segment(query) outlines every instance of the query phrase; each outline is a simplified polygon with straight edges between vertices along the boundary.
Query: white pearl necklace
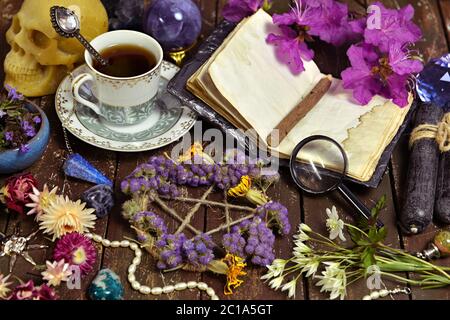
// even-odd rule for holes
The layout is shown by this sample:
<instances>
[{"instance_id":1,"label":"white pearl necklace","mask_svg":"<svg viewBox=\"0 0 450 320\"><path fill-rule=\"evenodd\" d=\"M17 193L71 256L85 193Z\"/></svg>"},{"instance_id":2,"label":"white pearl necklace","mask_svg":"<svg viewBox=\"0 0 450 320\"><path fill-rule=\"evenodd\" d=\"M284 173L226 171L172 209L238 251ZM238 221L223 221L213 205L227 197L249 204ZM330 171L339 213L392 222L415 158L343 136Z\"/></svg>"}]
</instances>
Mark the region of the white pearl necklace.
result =
<instances>
[{"instance_id":1,"label":"white pearl necklace","mask_svg":"<svg viewBox=\"0 0 450 320\"><path fill-rule=\"evenodd\" d=\"M130 283L132 288L142 294L147 295L151 294L157 296L163 294L168 294L177 291L182 291L188 289L194 289L196 288L207 293L211 300L219 300L219 297L215 293L214 289L208 286L206 283L193 281L185 282L180 282L174 285L169 285L162 287L155 287L151 288L140 284L136 279L135 274L137 268L141 261L142 251L137 244L127 240L117 241L111 241L107 239L103 239L100 235L89 233L85 234L85 236L94 241L101 244L105 247L120 248L118 247L128 248L134 251L135 256L131 264L128 268L128 280Z\"/></svg>"},{"instance_id":2,"label":"white pearl necklace","mask_svg":"<svg viewBox=\"0 0 450 320\"><path fill-rule=\"evenodd\" d=\"M410 288L407 287L403 289L399 288L398 288L391 290L384 289L379 291L374 291L370 293L370 294L363 297L362 300L374 300L385 297L392 294L398 294L402 293L407 295L411 294L411 292Z\"/></svg>"}]
</instances>

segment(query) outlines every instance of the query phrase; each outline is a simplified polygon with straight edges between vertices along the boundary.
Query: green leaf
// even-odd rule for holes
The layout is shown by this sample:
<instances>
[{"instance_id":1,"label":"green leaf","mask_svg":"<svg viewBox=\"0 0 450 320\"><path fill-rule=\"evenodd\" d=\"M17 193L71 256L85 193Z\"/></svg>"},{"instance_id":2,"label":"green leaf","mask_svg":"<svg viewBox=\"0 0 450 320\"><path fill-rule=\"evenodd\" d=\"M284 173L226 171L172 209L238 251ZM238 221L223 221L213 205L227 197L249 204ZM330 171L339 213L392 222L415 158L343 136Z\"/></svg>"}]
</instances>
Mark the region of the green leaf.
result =
<instances>
[{"instance_id":1,"label":"green leaf","mask_svg":"<svg viewBox=\"0 0 450 320\"><path fill-rule=\"evenodd\" d=\"M357 244L361 240L362 236L361 232L353 228L347 228L347 230L350 235L352 241Z\"/></svg>"},{"instance_id":2,"label":"green leaf","mask_svg":"<svg viewBox=\"0 0 450 320\"><path fill-rule=\"evenodd\" d=\"M387 199L386 195L383 195L378 201L375 206L371 211L371 215L374 220L378 219L378 217L381 211L386 207L386 203Z\"/></svg>"},{"instance_id":3,"label":"green leaf","mask_svg":"<svg viewBox=\"0 0 450 320\"><path fill-rule=\"evenodd\" d=\"M376 265L376 260L374 256L375 252L375 248L371 247L366 247L362 253L361 257L363 265L366 270L371 266Z\"/></svg>"}]
</instances>

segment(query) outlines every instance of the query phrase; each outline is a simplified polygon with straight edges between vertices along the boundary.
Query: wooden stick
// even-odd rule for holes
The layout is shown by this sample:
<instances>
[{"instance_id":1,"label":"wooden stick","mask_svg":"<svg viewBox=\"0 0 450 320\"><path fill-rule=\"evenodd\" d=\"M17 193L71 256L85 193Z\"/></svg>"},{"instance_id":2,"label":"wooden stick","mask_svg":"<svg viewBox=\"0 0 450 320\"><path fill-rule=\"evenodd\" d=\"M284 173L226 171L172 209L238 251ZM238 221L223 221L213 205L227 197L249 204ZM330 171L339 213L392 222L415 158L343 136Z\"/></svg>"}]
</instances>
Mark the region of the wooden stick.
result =
<instances>
[{"instance_id":1,"label":"wooden stick","mask_svg":"<svg viewBox=\"0 0 450 320\"><path fill-rule=\"evenodd\" d=\"M256 212L256 208L252 208L247 206L243 206L235 205L228 203L227 204L219 202L214 201L191 198L177 197L173 198L168 196L160 196L161 199L192 203L201 203L201 204L213 207L219 207L224 208L228 207L229 209L236 210L251 212Z\"/></svg>"},{"instance_id":2,"label":"wooden stick","mask_svg":"<svg viewBox=\"0 0 450 320\"><path fill-rule=\"evenodd\" d=\"M160 199L159 196L156 195L153 197L155 202L167 213L171 215L177 220L181 223L185 222L184 221L184 219L178 215L176 211L168 206L165 202ZM196 229L189 224L188 223L186 227L197 235L201 234L201 232Z\"/></svg>"},{"instance_id":3,"label":"wooden stick","mask_svg":"<svg viewBox=\"0 0 450 320\"><path fill-rule=\"evenodd\" d=\"M277 147L301 119L303 119L310 110L317 104L330 88L332 83L332 78L330 74L320 80L318 83L304 99L281 121L273 130L268 136L266 140L269 146L273 147ZM276 137L278 134L278 141L272 141L272 137Z\"/></svg>"},{"instance_id":4,"label":"wooden stick","mask_svg":"<svg viewBox=\"0 0 450 320\"><path fill-rule=\"evenodd\" d=\"M184 220L175 233L176 234L177 234L181 233L184 229L190 222L195 213L198 211L202 204L200 203L198 203L193 206L184 219ZM212 191L214 187L215 186L211 186L203 195L201 199L202 200L206 200L206 199Z\"/></svg>"},{"instance_id":5,"label":"wooden stick","mask_svg":"<svg viewBox=\"0 0 450 320\"><path fill-rule=\"evenodd\" d=\"M225 223L221 225L215 229L206 232L206 234L211 235L215 233L219 232L228 228L229 227L236 225L244 221L252 218L255 217L255 214L251 214L237 220L233 221L228 224L229 223Z\"/></svg>"}]
</instances>

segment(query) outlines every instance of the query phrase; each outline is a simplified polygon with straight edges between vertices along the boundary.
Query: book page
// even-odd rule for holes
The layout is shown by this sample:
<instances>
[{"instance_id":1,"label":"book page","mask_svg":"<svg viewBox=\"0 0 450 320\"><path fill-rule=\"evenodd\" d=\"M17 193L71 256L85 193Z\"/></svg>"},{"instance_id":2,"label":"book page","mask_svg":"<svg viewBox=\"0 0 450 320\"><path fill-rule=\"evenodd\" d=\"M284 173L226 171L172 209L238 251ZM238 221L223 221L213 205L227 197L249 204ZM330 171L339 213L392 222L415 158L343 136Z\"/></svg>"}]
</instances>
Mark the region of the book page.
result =
<instances>
[{"instance_id":1,"label":"book page","mask_svg":"<svg viewBox=\"0 0 450 320\"><path fill-rule=\"evenodd\" d=\"M267 35L272 32L278 32L277 27L273 25L271 16L262 10L260 10L247 20L210 65L209 73L213 82L224 98L230 102L239 113L241 117L247 120L256 131L260 137L266 137L278 124L311 90L320 79L324 76L313 61L305 63L306 71L298 75L293 75L287 66L279 62L275 54L275 47L266 43Z\"/></svg>"}]
</instances>

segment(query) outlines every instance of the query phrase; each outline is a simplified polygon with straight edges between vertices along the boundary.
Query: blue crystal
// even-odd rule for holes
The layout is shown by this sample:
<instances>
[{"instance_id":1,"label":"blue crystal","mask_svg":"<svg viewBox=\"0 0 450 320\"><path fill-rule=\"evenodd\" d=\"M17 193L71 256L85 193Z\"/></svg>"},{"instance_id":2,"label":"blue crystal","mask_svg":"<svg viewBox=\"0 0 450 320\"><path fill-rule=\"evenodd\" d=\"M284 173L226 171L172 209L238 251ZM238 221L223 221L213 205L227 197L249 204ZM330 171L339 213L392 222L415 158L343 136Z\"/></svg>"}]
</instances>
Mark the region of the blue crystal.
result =
<instances>
[{"instance_id":1,"label":"blue crystal","mask_svg":"<svg viewBox=\"0 0 450 320\"><path fill-rule=\"evenodd\" d=\"M66 175L71 177L76 178L96 184L102 184L107 185L112 187L113 185L112 181L99 171L91 164L79 154L71 154L67 159L64 164L63 169Z\"/></svg>"},{"instance_id":2,"label":"blue crystal","mask_svg":"<svg viewBox=\"0 0 450 320\"><path fill-rule=\"evenodd\" d=\"M88 294L91 300L123 300L124 289L119 277L116 273L109 269L101 269L98 273L92 282L88 290Z\"/></svg>"},{"instance_id":3,"label":"blue crystal","mask_svg":"<svg viewBox=\"0 0 450 320\"><path fill-rule=\"evenodd\" d=\"M162 46L166 50L171 51L188 48L195 43L201 31L202 23L202 18L200 10L192 0L154 0L147 11L144 20L144 31L156 39Z\"/></svg>"},{"instance_id":4,"label":"blue crystal","mask_svg":"<svg viewBox=\"0 0 450 320\"><path fill-rule=\"evenodd\" d=\"M418 95L423 102L432 102L442 108L450 107L450 53L436 59L431 60L417 78L417 82L416 87Z\"/></svg>"},{"instance_id":5,"label":"blue crystal","mask_svg":"<svg viewBox=\"0 0 450 320\"><path fill-rule=\"evenodd\" d=\"M95 213L98 218L102 218L107 216L112 209L114 205L114 198L113 191L111 187L107 185L97 185L84 192L82 196L82 200L86 203L89 208L95 209Z\"/></svg>"}]
</instances>

